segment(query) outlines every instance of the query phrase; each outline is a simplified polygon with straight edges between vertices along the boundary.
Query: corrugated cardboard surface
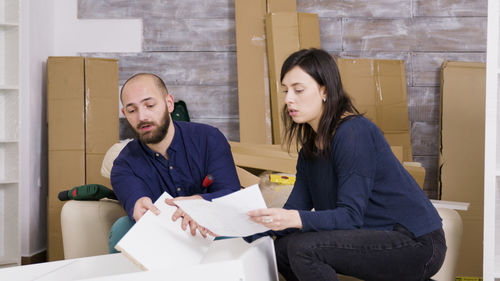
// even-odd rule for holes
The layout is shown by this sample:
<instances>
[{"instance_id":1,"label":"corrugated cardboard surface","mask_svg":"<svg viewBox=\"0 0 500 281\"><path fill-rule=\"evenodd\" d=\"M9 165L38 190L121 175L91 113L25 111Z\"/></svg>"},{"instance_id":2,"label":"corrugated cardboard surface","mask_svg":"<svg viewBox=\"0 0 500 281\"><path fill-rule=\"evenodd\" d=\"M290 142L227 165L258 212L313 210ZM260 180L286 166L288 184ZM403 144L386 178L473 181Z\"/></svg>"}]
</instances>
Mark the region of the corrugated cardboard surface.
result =
<instances>
[{"instance_id":1,"label":"corrugated cardboard surface","mask_svg":"<svg viewBox=\"0 0 500 281\"><path fill-rule=\"evenodd\" d=\"M313 47L320 48L319 21L317 15L313 14L290 12L273 12L266 15L266 32L268 56L269 74L271 102L271 114L273 137L273 143L280 144L282 135L284 131L283 125L281 121L281 114L284 104L284 94L281 89L280 77L282 65L288 56L302 48L309 48Z\"/></svg>"},{"instance_id":2,"label":"corrugated cardboard surface","mask_svg":"<svg viewBox=\"0 0 500 281\"><path fill-rule=\"evenodd\" d=\"M267 0L267 11L268 13L279 12L296 12L296 8L297 8L296 4L296 0ZM253 2L254 1L250 1L246 0L249 2Z\"/></svg>"},{"instance_id":3,"label":"corrugated cardboard surface","mask_svg":"<svg viewBox=\"0 0 500 281\"><path fill-rule=\"evenodd\" d=\"M81 94L84 90L84 83L83 79L84 73L84 62L83 58L56 57L49 57L47 64L47 119L49 124L58 124L58 127L49 127L48 134L48 150L80 150L83 152L85 148L85 140L83 137L85 132L84 123L84 115L82 110L82 106L85 97Z\"/></svg>"},{"instance_id":4,"label":"corrugated cardboard surface","mask_svg":"<svg viewBox=\"0 0 500 281\"><path fill-rule=\"evenodd\" d=\"M240 142L253 143L272 143L272 138L270 108L269 83L267 65L265 30L266 0L257 0L253 1L243 0L235 0L235 12L237 59L238 83Z\"/></svg>"},{"instance_id":5,"label":"corrugated cardboard surface","mask_svg":"<svg viewBox=\"0 0 500 281\"><path fill-rule=\"evenodd\" d=\"M109 180L103 177L100 173L100 168L106 152L111 146L119 140L118 105L117 95L118 89L118 70L117 61L113 59L107 59L85 58L85 120L86 136L85 134L86 158L86 183L98 183L106 186L111 187Z\"/></svg>"},{"instance_id":6,"label":"corrugated cardboard surface","mask_svg":"<svg viewBox=\"0 0 500 281\"><path fill-rule=\"evenodd\" d=\"M299 38L300 49L316 48L320 48L321 44L320 43L320 36L319 19L317 14L307 13L298 13Z\"/></svg>"},{"instance_id":7,"label":"corrugated cardboard surface","mask_svg":"<svg viewBox=\"0 0 500 281\"><path fill-rule=\"evenodd\" d=\"M441 71L441 109L440 132L440 171L439 180L442 200L466 202L471 203L468 211L459 212L463 219L464 228L457 275L462 276L482 276L483 221L484 148L485 100L485 64L481 63L449 62L444 62Z\"/></svg>"},{"instance_id":8,"label":"corrugated cardboard surface","mask_svg":"<svg viewBox=\"0 0 500 281\"><path fill-rule=\"evenodd\" d=\"M266 16L266 32L268 56L269 74L271 102L271 109L273 137L273 143L281 144L281 134L284 130L281 120L281 114L284 104L284 94L281 89L280 74L282 65L288 56L299 49L299 33L297 12L282 12L278 13L271 13Z\"/></svg>"},{"instance_id":9,"label":"corrugated cardboard surface","mask_svg":"<svg viewBox=\"0 0 500 281\"><path fill-rule=\"evenodd\" d=\"M108 148L119 140L118 107L118 65L116 60L102 59L85 59L81 57L50 57L47 62L47 81L49 153L48 229L48 260L64 259L60 221L60 213L64 202L60 202L57 197L58 193L86 183L98 183L110 186L109 181L100 175L100 169L103 157Z\"/></svg>"},{"instance_id":10,"label":"corrugated cardboard surface","mask_svg":"<svg viewBox=\"0 0 500 281\"><path fill-rule=\"evenodd\" d=\"M342 79L343 87L352 98L356 107L377 125L383 132L391 146L403 146L404 152L404 161L412 161L412 156L408 112L406 82L404 61L398 60L358 59L345 59L339 58L337 62Z\"/></svg>"}]
</instances>

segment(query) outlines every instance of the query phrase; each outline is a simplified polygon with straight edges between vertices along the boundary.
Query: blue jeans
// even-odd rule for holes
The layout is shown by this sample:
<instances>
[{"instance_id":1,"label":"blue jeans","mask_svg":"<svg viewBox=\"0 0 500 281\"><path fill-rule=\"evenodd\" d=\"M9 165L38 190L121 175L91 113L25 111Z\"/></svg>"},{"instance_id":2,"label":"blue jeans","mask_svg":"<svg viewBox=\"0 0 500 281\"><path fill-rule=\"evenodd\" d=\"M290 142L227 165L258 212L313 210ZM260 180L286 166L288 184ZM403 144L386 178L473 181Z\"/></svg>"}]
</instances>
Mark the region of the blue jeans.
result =
<instances>
[{"instance_id":1,"label":"blue jeans","mask_svg":"<svg viewBox=\"0 0 500 281\"><path fill-rule=\"evenodd\" d=\"M446 250L446 246L443 229L440 229L417 238L403 226L397 224L392 231L383 231L362 229L313 232L298 232L276 239L275 246L279 272L289 281L299 280L304 281L338 280L337 273L355 277L364 280L379 281L412 281L429 280L440 268L444 261Z\"/></svg>"},{"instance_id":2,"label":"blue jeans","mask_svg":"<svg viewBox=\"0 0 500 281\"><path fill-rule=\"evenodd\" d=\"M118 251L114 248L115 246L121 239L132 227L135 223L135 222L131 220L128 216L126 216L119 218L112 226L110 232L108 241L109 253L116 253L120 252Z\"/></svg>"}]
</instances>

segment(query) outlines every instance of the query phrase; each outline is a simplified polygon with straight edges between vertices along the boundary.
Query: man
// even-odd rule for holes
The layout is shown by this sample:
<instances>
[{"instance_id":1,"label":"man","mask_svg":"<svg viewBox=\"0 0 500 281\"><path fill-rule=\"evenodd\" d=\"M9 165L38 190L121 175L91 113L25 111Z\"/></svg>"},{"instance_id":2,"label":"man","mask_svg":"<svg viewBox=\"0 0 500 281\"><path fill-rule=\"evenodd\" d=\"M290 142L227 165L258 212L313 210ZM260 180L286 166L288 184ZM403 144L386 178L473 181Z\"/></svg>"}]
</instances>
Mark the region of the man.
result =
<instances>
[{"instance_id":1,"label":"man","mask_svg":"<svg viewBox=\"0 0 500 281\"><path fill-rule=\"evenodd\" d=\"M153 204L165 191L177 200L200 199L210 200L238 190L240 186L230 148L228 142L219 130L208 125L185 122L175 122L169 117L174 108L174 100L161 78L153 74L141 73L133 76L126 81L121 90L122 112L139 137L126 145L114 162L111 172L111 184L120 202L129 215L117 221L111 230L109 243L110 251L114 251L114 246L132 225L142 217L148 209L157 215L159 211ZM197 225L197 223L179 209L173 215L172 220L182 219L181 226L185 231L188 225L193 236L197 229L202 236L206 237L207 230ZM209 174L214 181L209 185L202 183ZM168 204L175 205L171 199Z\"/></svg>"}]
</instances>

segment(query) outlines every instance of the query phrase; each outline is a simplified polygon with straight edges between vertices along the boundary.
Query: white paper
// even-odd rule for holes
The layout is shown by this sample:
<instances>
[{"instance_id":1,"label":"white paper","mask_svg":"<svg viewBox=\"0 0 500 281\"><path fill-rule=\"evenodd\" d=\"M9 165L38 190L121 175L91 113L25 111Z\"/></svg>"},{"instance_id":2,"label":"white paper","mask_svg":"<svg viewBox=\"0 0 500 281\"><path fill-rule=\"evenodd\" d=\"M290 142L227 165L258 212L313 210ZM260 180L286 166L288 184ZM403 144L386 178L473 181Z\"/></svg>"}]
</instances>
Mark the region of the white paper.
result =
<instances>
[{"instance_id":1,"label":"white paper","mask_svg":"<svg viewBox=\"0 0 500 281\"><path fill-rule=\"evenodd\" d=\"M127 233L117 244L117 248L143 268L149 270L155 270L199 264L214 238L204 238L198 233L193 237L188 229L184 232L181 227L181 218L174 222L172 220L172 216L178 207L168 205L164 202L166 198L172 198L168 193L164 193L154 204L160 211L160 215L155 215L151 211L147 211L143 216Z\"/></svg>"},{"instance_id":2,"label":"white paper","mask_svg":"<svg viewBox=\"0 0 500 281\"><path fill-rule=\"evenodd\" d=\"M267 231L269 228L251 221L246 212L257 209L267 208L258 185L254 185L244 189L216 199L211 202L202 199L192 200L184 200L174 201L177 205L200 225L208 229L217 235L243 237Z\"/></svg>"}]
</instances>

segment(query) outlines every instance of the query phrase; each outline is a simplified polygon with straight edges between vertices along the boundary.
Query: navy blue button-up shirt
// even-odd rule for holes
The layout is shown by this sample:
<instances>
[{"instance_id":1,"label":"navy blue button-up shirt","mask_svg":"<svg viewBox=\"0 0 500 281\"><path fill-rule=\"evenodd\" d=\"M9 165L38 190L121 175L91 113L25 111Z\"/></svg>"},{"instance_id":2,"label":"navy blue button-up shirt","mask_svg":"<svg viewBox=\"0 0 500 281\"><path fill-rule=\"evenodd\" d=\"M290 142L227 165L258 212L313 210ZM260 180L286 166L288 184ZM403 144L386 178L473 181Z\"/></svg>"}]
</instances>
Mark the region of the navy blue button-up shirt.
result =
<instances>
[{"instance_id":1,"label":"navy blue button-up shirt","mask_svg":"<svg viewBox=\"0 0 500 281\"><path fill-rule=\"evenodd\" d=\"M136 139L128 143L115 160L111 172L111 184L120 202L127 212L129 217L133 220L133 211L135 203L139 198L146 196L156 201L164 191L175 197L199 194L207 201L230 193L239 190L240 186L229 144L223 134L216 128L203 124L174 121L175 133L171 144L167 150L168 159L153 151L145 144ZM207 187L203 187L202 183L207 175L213 175L213 182Z\"/></svg>"}]
</instances>

